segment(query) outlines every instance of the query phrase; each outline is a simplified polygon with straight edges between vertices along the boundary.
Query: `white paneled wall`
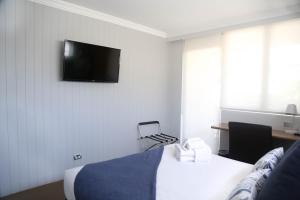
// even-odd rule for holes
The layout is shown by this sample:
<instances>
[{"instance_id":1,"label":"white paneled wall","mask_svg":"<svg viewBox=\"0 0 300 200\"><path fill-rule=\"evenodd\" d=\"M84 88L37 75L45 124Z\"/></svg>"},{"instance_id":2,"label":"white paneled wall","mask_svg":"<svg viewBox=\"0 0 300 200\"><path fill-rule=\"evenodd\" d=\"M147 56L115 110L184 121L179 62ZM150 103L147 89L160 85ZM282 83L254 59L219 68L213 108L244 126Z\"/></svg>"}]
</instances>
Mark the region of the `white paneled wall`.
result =
<instances>
[{"instance_id":1,"label":"white paneled wall","mask_svg":"<svg viewBox=\"0 0 300 200\"><path fill-rule=\"evenodd\" d=\"M169 56L168 57L169 63L171 67L170 72L170 88L171 94L169 102L170 102L172 108L170 111L170 116L172 116L172 120L171 131L179 134L181 122L181 100L182 78L182 57L184 42L182 41L176 41L172 42L168 42L168 52Z\"/></svg>"},{"instance_id":2,"label":"white paneled wall","mask_svg":"<svg viewBox=\"0 0 300 200\"><path fill-rule=\"evenodd\" d=\"M181 102L174 102L178 92L172 84L179 74L172 71L168 62L167 47L167 42L161 38L107 23L29 2L25 0L0 0L0 129L0 196L2 196L32 187L61 179L65 169L91 162L109 159L133 153L139 151L136 126L138 122L149 120L160 120L164 131L179 135L179 127L172 126L178 121L174 116L173 107L179 106ZM122 49L119 84L104 83L61 82L62 41L67 39L108 46ZM72 158L73 153L81 153L84 159L74 162Z\"/></svg>"}]
</instances>

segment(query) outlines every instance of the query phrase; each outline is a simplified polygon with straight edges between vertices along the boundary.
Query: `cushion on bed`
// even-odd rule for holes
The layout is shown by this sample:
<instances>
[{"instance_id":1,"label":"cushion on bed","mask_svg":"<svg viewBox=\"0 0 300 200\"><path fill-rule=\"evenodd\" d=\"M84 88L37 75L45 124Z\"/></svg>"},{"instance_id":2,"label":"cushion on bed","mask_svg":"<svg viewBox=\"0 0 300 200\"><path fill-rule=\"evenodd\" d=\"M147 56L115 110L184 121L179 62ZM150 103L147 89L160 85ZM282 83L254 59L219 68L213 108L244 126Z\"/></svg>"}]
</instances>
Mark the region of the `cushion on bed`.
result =
<instances>
[{"instance_id":1,"label":"cushion on bed","mask_svg":"<svg viewBox=\"0 0 300 200\"><path fill-rule=\"evenodd\" d=\"M251 173L239 183L236 187L231 193L227 199L228 200L255 200L258 194L261 190L265 182L269 175L270 175L271 171L270 169L260 169L262 170L258 170Z\"/></svg>"},{"instance_id":2,"label":"cushion on bed","mask_svg":"<svg viewBox=\"0 0 300 200\"><path fill-rule=\"evenodd\" d=\"M279 162L282 158L284 154L284 151L282 147L280 147L275 149L274 149L270 151L260 158L255 164L253 170L264 169L269 169L273 170L275 167Z\"/></svg>"},{"instance_id":3,"label":"cushion on bed","mask_svg":"<svg viewBox=\"0 0 300 200\"><path fill-rule=\"evenodd\" d=\"M267 181L259 196L258 195L258 200L300 200L300 141L296 141L285 154L281 161L273 171Z\"/></svg>"}]
</instances>

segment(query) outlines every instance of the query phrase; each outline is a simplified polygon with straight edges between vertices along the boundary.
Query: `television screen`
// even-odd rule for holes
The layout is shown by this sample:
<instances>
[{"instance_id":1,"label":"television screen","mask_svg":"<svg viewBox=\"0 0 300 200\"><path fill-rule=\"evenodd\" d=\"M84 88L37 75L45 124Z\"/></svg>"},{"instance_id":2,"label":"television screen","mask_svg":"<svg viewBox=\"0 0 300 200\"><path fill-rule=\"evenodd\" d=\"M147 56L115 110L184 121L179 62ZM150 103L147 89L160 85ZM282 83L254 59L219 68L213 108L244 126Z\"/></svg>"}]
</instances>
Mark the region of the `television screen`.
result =
<instances>
[{"instance_id":1,"label":"television screen","mask_svg":"<svg viewBox=\"0 0 300 200\"><path fill-rule=\"evenodd\" d=\"M70 81L75 81L98 82L109 82L114 83L118 82L119 75L119 71L120 49L116 49L107 47L83 43L74 41L66 40L64 43L64 50L63 73L63 80Z\"/></svg>"}]
</instances>

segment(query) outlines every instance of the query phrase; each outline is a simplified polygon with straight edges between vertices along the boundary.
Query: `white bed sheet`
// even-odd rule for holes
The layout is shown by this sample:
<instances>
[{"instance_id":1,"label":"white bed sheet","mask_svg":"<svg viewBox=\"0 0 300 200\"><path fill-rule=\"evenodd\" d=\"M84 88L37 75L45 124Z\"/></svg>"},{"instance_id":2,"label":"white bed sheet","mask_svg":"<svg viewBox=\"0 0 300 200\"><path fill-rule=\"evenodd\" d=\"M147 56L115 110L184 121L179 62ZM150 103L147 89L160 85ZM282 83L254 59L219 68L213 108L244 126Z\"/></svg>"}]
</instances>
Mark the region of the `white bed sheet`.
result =
<instances>
[{"instance_id":1,"label":"white bed sheet","mask_svg":"<svg viewBox=\"0 0 300 200\"><path fill-rule=\"evenodd\" d=\"M156 200L194 200L198 199L205 200L225 200L229 194L240 181L244 177L251 172L253 165L229 159L215 155L207 162L194 163L192 162L180 162L176 159L174 154L175 152L174 145L167 145L165 148L160 165L159 164L157 175ZM75 200L74 191L74 184L75 178L79 171L81 170L82 166L71 169L65 171L64 184L65 195L68 200Z\"/></svg>"}]
</instances>

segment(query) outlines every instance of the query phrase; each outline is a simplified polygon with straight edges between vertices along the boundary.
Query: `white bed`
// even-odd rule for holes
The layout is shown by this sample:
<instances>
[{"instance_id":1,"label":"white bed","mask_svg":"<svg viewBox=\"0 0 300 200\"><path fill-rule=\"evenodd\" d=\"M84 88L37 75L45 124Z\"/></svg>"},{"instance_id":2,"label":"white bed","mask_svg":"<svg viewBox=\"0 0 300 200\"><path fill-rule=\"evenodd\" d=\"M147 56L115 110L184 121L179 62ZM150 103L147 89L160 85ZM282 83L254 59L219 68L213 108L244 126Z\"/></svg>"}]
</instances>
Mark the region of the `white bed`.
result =
<instances>
[{"instance_id":1,"label":"white bed","mask_svg":"<svg viewBox=\"0 0 300 200\"><path fill-rule=\"evenodd\" d=\"M186 162L181 162L177 161L174 155L174 145L170 145L165 147L160 165L159 164L157 175L156 196L156 200L194 200L198 199L205 200L225 200L226 198L233 189L252 169L253 165L236 161L215 155L213 155L210 161L200 163ZM65 171L64 184L65 195L68 200L75 200L74 191L74 181L78 173L82 167L79 167L71 169Z\"/></svg>"}]
</instances>

